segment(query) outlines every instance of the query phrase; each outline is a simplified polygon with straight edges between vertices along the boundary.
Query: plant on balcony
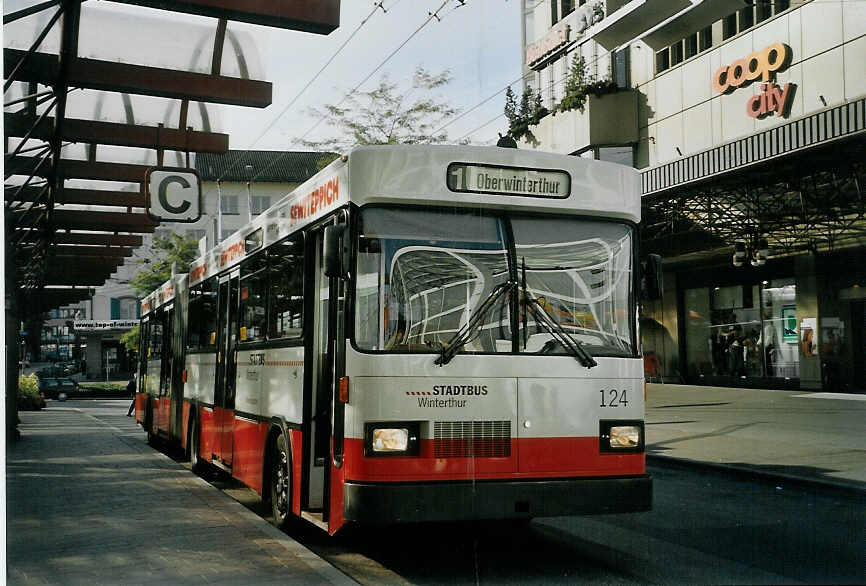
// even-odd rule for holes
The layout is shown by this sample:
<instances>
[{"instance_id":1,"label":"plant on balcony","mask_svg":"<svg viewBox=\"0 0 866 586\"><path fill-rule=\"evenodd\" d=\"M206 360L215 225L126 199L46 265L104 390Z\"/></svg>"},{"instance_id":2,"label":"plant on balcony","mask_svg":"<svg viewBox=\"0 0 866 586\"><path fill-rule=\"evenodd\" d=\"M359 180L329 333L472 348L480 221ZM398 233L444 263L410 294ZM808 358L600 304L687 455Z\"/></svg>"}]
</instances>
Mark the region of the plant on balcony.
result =
<instances>
[{"instance_id":1,"label":"plant on balcony","mask_svg":"<svg viewBox=\"0 0 866 586\"><path fill-rule=\"evenodd\" d=\"M534 144L538 144L529 127L538 124L542 118L550 112L542 104L541 92L535 93L531 87L527 86L524 90L518 107L515 95L509 86L506 92L506 99L504 112L509 124L508 136L516 140L526 139Z\"/></svg>"},{"instance_id":2,"label":"plant on balcony","mask_svg":"<svg viewBox=\"0 0 866 586\"><path fill-rule=\"evenodd\" d=\"M555 107L554 112L565 112L576 109L583 113L589 95L595 95L599 97L606 94L615 93L619 89L615 82L609 78L597 80L589 74L588 65L583 56L574 55L571 66L567 75L563 100Z\"/></svg>"}]
</instances>

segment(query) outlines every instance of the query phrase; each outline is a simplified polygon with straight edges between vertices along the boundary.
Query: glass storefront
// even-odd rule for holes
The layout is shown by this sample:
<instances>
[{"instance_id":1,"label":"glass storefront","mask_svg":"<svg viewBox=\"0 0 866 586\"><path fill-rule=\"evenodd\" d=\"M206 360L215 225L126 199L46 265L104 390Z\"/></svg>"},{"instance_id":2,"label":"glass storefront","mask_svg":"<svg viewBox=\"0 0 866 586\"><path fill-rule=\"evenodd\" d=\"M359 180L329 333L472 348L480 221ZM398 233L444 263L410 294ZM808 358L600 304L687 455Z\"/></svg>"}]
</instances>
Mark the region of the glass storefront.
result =
<instances>
[{"instance_id":1,"label":"glass storefront","mask_svg":"<svg viewBox=\"0 0 866 586\"><path fill-rule=\"evenodd\" d=\"M685 342L687 361L687 379L710 384L736 384L736 379L773 378L783 381L791 381L799 378L798 330L795 280L790 278L773 280L755 284L691 288L684 291Z\"/></svg>"}]
</instances>

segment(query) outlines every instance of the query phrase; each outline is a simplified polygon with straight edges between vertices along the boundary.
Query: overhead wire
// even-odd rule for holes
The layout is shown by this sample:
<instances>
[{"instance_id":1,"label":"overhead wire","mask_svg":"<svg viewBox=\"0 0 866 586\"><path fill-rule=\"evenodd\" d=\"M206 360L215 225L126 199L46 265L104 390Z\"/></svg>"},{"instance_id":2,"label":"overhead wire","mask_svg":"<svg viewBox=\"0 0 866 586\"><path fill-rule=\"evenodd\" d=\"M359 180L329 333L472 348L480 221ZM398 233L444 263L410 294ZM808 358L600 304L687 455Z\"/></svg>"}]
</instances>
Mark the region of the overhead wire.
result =
<instances>
[{"instance_id":1,"label":"overhead wire","mask_svg":"<svg viewBox=\"0 0 866 586\"><path fill-rule=\"evenodd\" d=\"M410 41L435 18L439 22L442 18L437 14L452 0L444 0L435 11L429 12L427 18L401 43L390 53L372 70L359 82L351 89L345 93L343 98L333 107L338 107L341 105L394 57ZM323 115L302 135L291 143L293 145L299 144L323 122L327 117ZM269 169L289 153L283 152L282 154L273 160L263 169L251 178L251 182ZM442 17L446 16L461 6L465 5L465 0L457 0L458 4Z\"/></svg>"},{"instance_id":2,"label":"overhead wire","mask_svg":"<svg viewBox=\"0 0 866 586\"><path fill-rule=\"evenodd\" d=\"M250 146L253 146L267 134L273 127L321 75L327 68L379 9L384 12L388 12L384 6L384 0L381 0L374 3L374 7L345 40L332 54L329 58L309 80L304 86L289 102L252 142ZM239 157L236 161L229 166L220 176L216 182L220 181L243 160L249 160L244 157ZM402 0L397 0L391 6L392 10ZM248 154L252 149L246 149L245 154Z\"/></svg>"}]
</instances>

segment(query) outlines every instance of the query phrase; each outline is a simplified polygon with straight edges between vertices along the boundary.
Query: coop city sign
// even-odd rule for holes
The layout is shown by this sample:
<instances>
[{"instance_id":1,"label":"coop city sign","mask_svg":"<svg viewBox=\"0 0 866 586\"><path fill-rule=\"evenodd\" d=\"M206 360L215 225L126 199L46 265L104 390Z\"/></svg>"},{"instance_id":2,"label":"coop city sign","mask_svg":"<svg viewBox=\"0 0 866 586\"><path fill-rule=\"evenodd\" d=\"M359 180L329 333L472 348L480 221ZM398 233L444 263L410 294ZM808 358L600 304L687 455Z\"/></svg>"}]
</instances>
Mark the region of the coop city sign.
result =
<instances>
[{"instance_id":1,"label":"coop city sign","mask_svg":"<svg viewBox=\"0 0 866 586\"><path fill-rule=\"evenodd\" d=\"M783 118L788 115L795 88L794 84L788 83L782 88L774 82L774 73L788 67L791 60L791 49L783 43L777 42L761 50L753 52L747 57L722 66L715 73L712 80L714 91L721 93L730 93L739 88L747 86L760 78L761 84L760 93L752 96L746 101L746 112L750 117L760 118L773 113Z\"/></svg>"}]
</instances>

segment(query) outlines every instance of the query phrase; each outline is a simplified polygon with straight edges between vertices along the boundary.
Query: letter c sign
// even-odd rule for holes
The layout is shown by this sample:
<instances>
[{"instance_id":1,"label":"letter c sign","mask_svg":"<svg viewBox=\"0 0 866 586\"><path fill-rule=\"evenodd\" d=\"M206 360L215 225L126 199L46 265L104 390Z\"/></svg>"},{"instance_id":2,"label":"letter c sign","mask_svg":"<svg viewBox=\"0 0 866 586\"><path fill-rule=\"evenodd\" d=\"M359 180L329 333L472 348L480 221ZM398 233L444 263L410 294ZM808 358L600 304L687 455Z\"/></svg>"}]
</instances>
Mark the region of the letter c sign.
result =
<instances>
[{"instance_id":1,"label":"letter c sign","mask_svg":"<svg viewBox=\"0 0 866 586\"><path fill-rule=\"evenodd\" d=\"M201 216L201 188L200 179L195 169L183 168L158 167L149 169L146 183L148 188L147 195L148 215L155 220L160 220L191 223L199 220Z\"/></svg>"}]
</instances>

